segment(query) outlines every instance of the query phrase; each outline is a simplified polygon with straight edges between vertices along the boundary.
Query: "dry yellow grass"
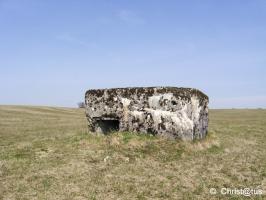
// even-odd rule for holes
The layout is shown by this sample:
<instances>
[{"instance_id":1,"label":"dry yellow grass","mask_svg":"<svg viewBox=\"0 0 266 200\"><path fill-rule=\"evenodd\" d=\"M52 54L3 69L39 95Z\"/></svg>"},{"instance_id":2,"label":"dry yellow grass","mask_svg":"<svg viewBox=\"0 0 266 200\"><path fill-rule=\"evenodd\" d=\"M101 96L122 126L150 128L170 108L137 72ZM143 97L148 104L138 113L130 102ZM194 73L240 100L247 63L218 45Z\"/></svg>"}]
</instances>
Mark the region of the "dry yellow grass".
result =
<instances>
[{"instance_id":1,"label":"dry yellow grass","mask_svg":"<svg viewBox=\"0 0 266 200\"><path fill-rule=\"evenodd\" d=\"M242 199L244 196L214 195L209 194L210 187L219 189L223 187L238 188L260 188L266 191L266 110L210 110L210 129L208 137L203 141L189 142L172 141L145 135L137 135L129 133L116 133L106 136L94 136L87 133L86 120L83 109L16 106L0 106L0 199L150 199ZM266 196L253 196L252 199L262 199Z\"/></svg>"}]
</instances>

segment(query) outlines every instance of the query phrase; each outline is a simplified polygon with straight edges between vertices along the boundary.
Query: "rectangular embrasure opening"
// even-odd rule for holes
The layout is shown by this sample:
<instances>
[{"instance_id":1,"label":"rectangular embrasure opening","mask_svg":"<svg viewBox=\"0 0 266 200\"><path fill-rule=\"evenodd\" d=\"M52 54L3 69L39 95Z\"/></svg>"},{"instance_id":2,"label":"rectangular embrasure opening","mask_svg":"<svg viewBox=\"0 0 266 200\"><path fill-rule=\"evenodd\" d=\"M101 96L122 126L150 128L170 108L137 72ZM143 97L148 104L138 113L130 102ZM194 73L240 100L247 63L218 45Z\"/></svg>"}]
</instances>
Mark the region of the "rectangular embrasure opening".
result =
<instances>
[{"instance_id":1,"label":"rectangular embrasure opening","mask_svg":"<svg viewBox=\"0 0 266 200\"><path fill-rule=\"evenodd\" d=\"M102 133L106 133L104 134L109 133L115 131L119 131L119 120L113 119L100 119L102 120L97 120L97 124L98 128L100 128Z\"/></svg>"}]
</instances>

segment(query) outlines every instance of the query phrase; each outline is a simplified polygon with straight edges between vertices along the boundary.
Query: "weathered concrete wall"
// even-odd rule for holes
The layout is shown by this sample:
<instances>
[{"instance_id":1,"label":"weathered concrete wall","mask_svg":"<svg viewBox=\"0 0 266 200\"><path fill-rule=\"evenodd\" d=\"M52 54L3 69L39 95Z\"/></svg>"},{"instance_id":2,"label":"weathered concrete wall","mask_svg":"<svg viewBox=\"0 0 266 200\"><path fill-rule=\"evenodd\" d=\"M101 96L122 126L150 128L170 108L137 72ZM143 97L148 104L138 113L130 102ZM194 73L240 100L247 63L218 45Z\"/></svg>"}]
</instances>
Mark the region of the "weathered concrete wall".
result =
<instances>
[{"instance_id":1,"label":"weathered concrete wall","mask_svg":"<svg viewBox=\"0 0 266 200\"><path fill-rule=\"evenodd\" d=\"M184 140L190 140L203 138L206 136L208 127L208 97L198 90L186 88L164 87L151 87L147 88L123 88L96 90L88 90L85 96L86 110L86 114L88 121L89 130L92 132L96 132L105 133L113 130L120 131L132 131L136 132L156 134L172 138L180 138Z\"/></svg>"}]
</instances>

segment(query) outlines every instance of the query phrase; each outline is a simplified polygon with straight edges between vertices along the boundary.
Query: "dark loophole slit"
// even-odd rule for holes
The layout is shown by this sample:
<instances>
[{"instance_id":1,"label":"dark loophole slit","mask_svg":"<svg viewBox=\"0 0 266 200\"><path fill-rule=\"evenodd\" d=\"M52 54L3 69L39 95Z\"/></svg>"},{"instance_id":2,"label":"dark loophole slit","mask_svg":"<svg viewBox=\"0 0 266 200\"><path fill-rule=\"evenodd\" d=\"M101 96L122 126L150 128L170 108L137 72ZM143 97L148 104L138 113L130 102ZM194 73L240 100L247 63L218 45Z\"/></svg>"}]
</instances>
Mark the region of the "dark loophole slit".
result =
<instances>
[{"instance_id":1,"label":"dark loophole slit","mask_svg":"<svg viewBox=\"0 0 266 200\"><path fill-rule=\"evenodd\" d=\"M109 132L119 131L119 120L111 119L111 120L109 119L107 120L98 120L97 123L98 126L104 134L111 133Z\"/></svg>"}]
</instances>

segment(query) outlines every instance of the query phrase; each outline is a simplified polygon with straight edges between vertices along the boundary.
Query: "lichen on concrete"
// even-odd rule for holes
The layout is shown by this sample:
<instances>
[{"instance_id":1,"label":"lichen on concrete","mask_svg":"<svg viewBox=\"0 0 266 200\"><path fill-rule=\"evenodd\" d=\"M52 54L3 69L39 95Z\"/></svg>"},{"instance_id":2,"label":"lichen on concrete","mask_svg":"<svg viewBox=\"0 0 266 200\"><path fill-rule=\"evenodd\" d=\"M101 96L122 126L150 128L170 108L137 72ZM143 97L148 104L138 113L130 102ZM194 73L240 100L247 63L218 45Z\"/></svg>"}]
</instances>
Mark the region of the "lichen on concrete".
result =
<instances>
[{"instance_id":1,"label":"lichen on concrete","mask_svg":"<svg viewBox=\"0 0 266 200\"><path fill-rule=\"evenodd\" d=\"M164 136L170 138L179 138L185 140L191 140L204 138L206 136L208 128L208 104L209 100L207 96L199 90L188 88L164 87L143 87L139 88L118 88L110 89L88 90L85 96L86 110L86 114L88 121L89 130L92 132L101 133L107 133L113 131L130 131Z\"/></svg>"}]
</instances>

